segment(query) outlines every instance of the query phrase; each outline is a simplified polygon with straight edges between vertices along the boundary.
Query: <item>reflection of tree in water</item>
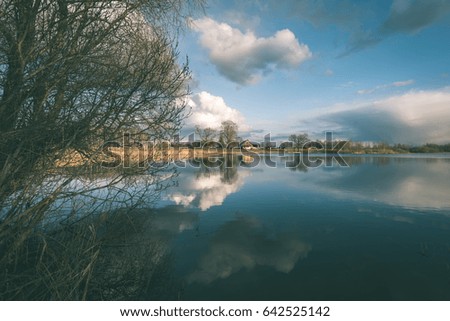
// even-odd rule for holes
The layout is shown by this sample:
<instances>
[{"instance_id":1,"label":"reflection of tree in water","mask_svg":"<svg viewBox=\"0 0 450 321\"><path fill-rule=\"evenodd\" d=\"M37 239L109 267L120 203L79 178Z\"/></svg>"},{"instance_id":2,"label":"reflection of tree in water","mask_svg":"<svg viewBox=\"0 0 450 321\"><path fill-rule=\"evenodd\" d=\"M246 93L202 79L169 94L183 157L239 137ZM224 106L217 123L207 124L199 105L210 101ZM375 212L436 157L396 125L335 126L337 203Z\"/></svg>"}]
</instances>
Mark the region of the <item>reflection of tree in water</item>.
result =
<instances>
[{"instance_id":1,"label":"reflection of tree in water","mask_svg":"<svg viewBox=\"0 0 450 321\"><path fill-rule=\"evenodd\" d=\"M373 159L373 163L378 166L385 166L390 164L392 158L388 157L378 156L380 157L374 157Z\"/></svg>"},{"instance_id":2,"label":"reflection of tree in water","mask_svg":"<svg viewBox=\"0 0 450 321\"><path fill-rule=\"evenodd\" d=\"M188 207L195 207L205 211L214 206L222 205L224 201L229 195L237 192L244 183L245 179L251 172L243 170L238 174L237 159L229 158L216 157L202 162L200 166L193 171L186 172L177 188L167 194L167 198L176 204Z\"/></svg>"},{"instance_id":3,"label":"reflection of tree in water","mask_svg":"<svg viewBox=\"0 0 450 321\"><path fill-rule=\"evenodd\" d=\"M209 161L208 163L204 163L207 161L203 162L199 162L198 165L198 169L196 173L197 180L203 177L210 177L212 174L217 173L217 167L209 166Z\"/></svg>"},{"instance_id":4,"label":"reflection of tree in water","mask_svg":"<svg viewBox=\"0 0 450 321\"><path fill-rule=\"evenodd\" d=\"M344 161L350 166L354 166L359 165L366 163L368 159L363 157L358 156L352 157L354 156L345 157L347 156L343 157Z\"/></svg>"},{"instance_id":5,"label":"reflection of tree in water","mask_svg":"<svg viewBox=\"0 0 450 321\"><path fill-rule=\"evenodd\" d=\"M162 271L168 268L170 262L168 257L165 252L164 244L156 242L145 235L145 220L137 215L121 215L118 213L115 217L107 220L98 227L105 230L102 236L101 249L93 275L92 280L92 291L89 292L89 299L114 300L135 300L145 298L149 293L153 283L165 274Z\"/></svg>"},{"instance_id":6,"label":"reflection of tree in water","mask_svg":"<svg viewBox=\"0 0 450 321\"><path fill-rule=\"evenodd\" d=\"M227 184L232 184L236 182L239 178L238 171L238 161L237 157L231 155L227 155L224 157L218 157L214 159L210 158L210 159L205 158L202 161L198 163L198 170L196 176L198 180L204 177L211 177L211 175L221 174L221 181Z\"/></svg>"},{"instance_id":7,"label":"reflection of tree in water","mask_svg":"<svg viewBox=\"0 0 450 321\"><path fill-rule=\"evenodd\" d=\"M194 228L198 220L198 216L184 211L179 207L171 207L157 212L146 210L135 211L132 216L116 214L113 224L105 224L105 234L102 254L99 258L94 279L97 283L93 288L90 299L125 300L175 300L180 297L182 290L181 280L174 277L173 270L173 259L168 245L173 237L181 230L188 228Z\"/></svg>"},{"instance_id":8,"label":"reflection of tree in water","mask_svg":"<svg viewBox=\"0 0 450 321\"><path fill-rule=\"evenodd\" d=\"M220 170L222 174L222 181L227 184L231 184L235 183L238 179L238 170L237 166L238 162L237 158L232 156L233 155L227 155L224 159L224 163L220 166Z\"/></svg>"},{"instance_id":9,"label":"reflection of tree in water","mask_svg":"<svg viewBox=\"0 0 450 321\"><path fill-rule=\"evenodd\" d=\"M286 158L286 167L290 169L291 171L308 172L308 168L304 162L302 157L298 154L294 154L296 155Z\"/></svg>"},{"instance_id":10,"label":"reflection of tree in water","mask_svg":"<svg viewBox=\"0 0 450 321\"><path fill-rule=\"evenodd\" d=\"M175 284L170 276L170 256L165 246L164 238L157 238L154 233L149 233L150 211L142 208L149 208L159 197L162 191L173 183L173 171L167 170L163 172L137 176L105 174L91 181L81 174L75 184L66 184L66 189L58 190L58 196L45 206L40 204L47 199L43 191L52 196L54 185L58 188L61 184L49 181L36 187L41 198L23 195L21 200L29 202L26 206L34 210L28 218L22 215L7 215L17 210L13 203L17 198L11 200L11 205L3 208L0 229L0 266L2 273L2 281L0 285L0 298L4 300L134 300L144 298L166 297L176 299ZM167 289L166 293L156 293L158 288ZM58 176L57 182L64 178ZM158 286L162 281L165 286Z\"/></svg>"}]
</instances>

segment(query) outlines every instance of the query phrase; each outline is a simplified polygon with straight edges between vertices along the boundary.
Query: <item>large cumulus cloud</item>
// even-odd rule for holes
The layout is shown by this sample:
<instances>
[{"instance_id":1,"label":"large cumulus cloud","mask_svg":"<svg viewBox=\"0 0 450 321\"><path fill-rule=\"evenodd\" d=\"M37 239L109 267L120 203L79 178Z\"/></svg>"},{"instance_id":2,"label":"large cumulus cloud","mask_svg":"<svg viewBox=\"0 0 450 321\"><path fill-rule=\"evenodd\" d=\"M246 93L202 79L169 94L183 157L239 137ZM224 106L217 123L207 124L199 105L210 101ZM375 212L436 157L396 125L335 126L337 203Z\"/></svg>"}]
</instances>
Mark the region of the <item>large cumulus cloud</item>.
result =
<instances>
[{"instance_id":1,"label":"large cumulus cloud","mask_svg":"<svg viewBox=\"0 0 450 321\"><path fill-rule=\"evenodd\" d=\"M204 18L193 21L194 29L201 34L200 39L201 45L209 51L209 59L216 67L219 73L235 83L242 85L246 85L253 84L259 81L263 75L277 68L286 69L294 68L298 66L306 60L313 56L307 45L301 43L291 31L287 29L281 30L269 37L258 37L251 31L242 32L238 29L232 27L225 23L219 23L210 18Z\"/></svg>"},{"instance_id":2,"label":"large cumulus cloud","mask_svg":"<svg viewBox=\"0 0 450 321\"><path fill-rule=\"evenodd\" d=\"M227 105L222 97L213 95L207 92L203 91L190 97L188 105L191 109L191 114L187 121L188 125L192 127L197 125L203 128L208 128L219 129L223 121L231 120L238 125L239 130L244 131L251 129L246 123L243 115L238 110Z\"/></svg>"},{"instance_id":3,"label":"large cumulus cloud","mask_svg":"<svg viewBox=\"0 0 450 321\"><path fill-rule=\"evenodd\" d=\"M427 143L446 143L450 142L450 95L450 89L429 91L414 91L376 101L361 103L351 107L338 107L332 108L318 115L302 120L301 128L313 131L319 129L333 131L340 136L357 141L368 141L411 144L415 145Z\"/></svg>"}]
</instances>

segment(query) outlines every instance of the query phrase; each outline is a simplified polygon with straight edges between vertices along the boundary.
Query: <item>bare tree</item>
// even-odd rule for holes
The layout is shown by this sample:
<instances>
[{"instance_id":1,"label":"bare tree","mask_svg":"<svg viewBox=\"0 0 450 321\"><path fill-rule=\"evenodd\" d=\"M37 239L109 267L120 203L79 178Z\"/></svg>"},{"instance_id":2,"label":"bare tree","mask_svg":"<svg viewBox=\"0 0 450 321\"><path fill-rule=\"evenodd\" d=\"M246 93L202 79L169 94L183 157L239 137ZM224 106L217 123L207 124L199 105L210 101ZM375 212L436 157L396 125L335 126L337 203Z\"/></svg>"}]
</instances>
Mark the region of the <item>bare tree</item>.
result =
<instances>
[{"instance_id":1,"label":"bare tree","mask_svg":"<svg viewBox=\"0 0 450 321\"><path fill-rule=\"evenodd\" d=\"M127 181L128 173L118 171L109 173L107 178L87 184L74 169L63 169L56 161L66 154L76 151L86 159L95 159L103 142L120 138L130 127L146 133L152 138L163 139L178 131L185 116L185 97L189 93L187 85L190 76L187 62L179 64L176 45L178 33L186 18L203 1L159 0L90 1L67 0L0 0L0 265L12 277L5 283L18 286L7 291L21 290L19 269L21 257L26 260L31 247L44 263L47 255L61 254L67 244L54 243L62 252L49 253L48 233L42 229L53 213L55 217L61 216L68 203L86 202L86 195L96 200L95 206L86 207L72 206L66 221L79 220L88 213L108 211L97 203L111 204L112 199L118 200L115 206L130 209L142 205L149 195L137 193L135 179ZM81 261L73 275L76 280L66 287L73 289L89 284L89 271L94 265L97 254L94 250L90 259ZM79 255L90 254L82 249L95 249L96 230L86 230L81 234ZM155 173L146 172L148 180L138 187L156 195L161 181ZM54 282L56 277L64 281L64 271L60 270L48 277L55 284L51 291L56 294L59 285ZM82 290L79 296L72 295L71 299L87 298ZM9 296L0 293L4 299Z\"/></svg>"},{"instance_id":2,"label":"bare tree","mask_svg":"<svg viewBox=\"0 0 450 321\"><path fill-rule=\"evenodd\" d=\"M221 126L220 135L220 143L225 147L229 146L232 143L236 142L237 140L238 125L234 122L230 120L222 122Z\"/></svg>"},{"instance_id":3,"label":"bare tree","mask_svg":"<svg viewBox=\"0 0 450 321\"><path fill-rule=\"evenodd\" d=\"M201 128L200 126L196 126L195 128L195 132L200 138L200 139L202 146L207 143L212 142L217 138L217 130L210 128L211 127L205 128Z\"/></svg>"},{"instance_id":4,"label":"bare tree","mask_svg":"<svg viewBox=\"0 0 450 321\"><path fill-rule=\"evenodd\" d=\"M2 0L0 4L0 146L0 169L2 173L3 183L12 182L23 173L31 171L41 161L48 163L68 149L74 149L90 155L98 146L98 142L115 138L131 126L137 126L159 138L169 136L179 128L184 115L184 97L188 94L186 82L189 78L188 64L179 66L173 36L169 31L167 24L172 22L174 14L179 19L185 6L184 1L88 1Z\"/></svg>"},{"instance_id":5,"label":"bare tree","mask_svg":"<svg viewBox=\"0 0 450 321\"><path fill-rule=\"evenodd\" d=\"M309 138L307 134L305 133L303 134L293 134L289 136L289 141L293 142L293 147L298 151L303 148L303 147L309 140Z\"/></svg>"}]
</instances>

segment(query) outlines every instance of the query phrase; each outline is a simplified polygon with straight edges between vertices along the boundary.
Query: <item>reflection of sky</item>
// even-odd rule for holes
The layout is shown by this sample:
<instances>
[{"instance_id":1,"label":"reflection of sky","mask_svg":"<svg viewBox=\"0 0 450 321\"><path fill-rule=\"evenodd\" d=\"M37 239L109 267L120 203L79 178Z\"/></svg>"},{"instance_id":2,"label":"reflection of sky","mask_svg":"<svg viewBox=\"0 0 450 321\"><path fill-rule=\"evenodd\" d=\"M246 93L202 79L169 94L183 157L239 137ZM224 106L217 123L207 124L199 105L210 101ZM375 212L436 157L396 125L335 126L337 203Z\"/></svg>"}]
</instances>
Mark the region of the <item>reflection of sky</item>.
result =
<instances>
[{"instance_id":1,"label":"reflection of sky","mask_svg":"<svg viewBox=\"0 0 450 321\"><path fill-rule=\"evenodd\" d=\"M278 168L268 168L262 162L257 168L205 169L181 168L179 177L173 178L178 184L166 190L163 202L158 201L160 193L155 182L171 181L171 175L156 177L149 175L131 177L112 186L106 187L114 178L80 179L73 180L66 188L69 197L63 197L51 206L57 214L54 220L60 220L69 215L106 211L130 206L147 207L159 202L159 207L172 204L206 211L214 207L221 206L230 195L235 194L240 199L257 207L261 200L261 194L268 202L271 198L276 203L293 193L304 202L308 202L304 193L313 194L317 197L331 197L344 200L363 202L375 202L391 206L398 206L413 209L450 209L450 199L448 193L450 186L450 157L428 155L427 158L421 157L348 157L349 167L324 167L295 170L285 168L284 159L272 155L272 159L278 163ZM72 192L76 192L74 196L70 196Z\"/></svg>"},{"instance_id":2,"label":"reflection of sky","mask_svg":"<svg viewBox=\"0 0 450 321\"><path fill-rule=\"evenodd\" d=\"M368 299L435 298L447 298L447 290L441 279L448 277L448 270L441 269L448 261L448 216L450 205L445 193L450 187L450 159L419 159L399 157L367 157L350 157L350 167L324 167L294 170L285 168L281 159L275 159L281 167L269 168L264 165L253 168L238 168L233 170L194 168L180 169L177 186L166 191L163 204L156 211L160 213L149 220L153 228L149 233L168 242L167 249L176 257L172 273L184 283L183 299L191 300L276 299Z\"/></svg>"},{"instance_id":3,"label":"reflection of sky","mask_svg":"<svg viewBox=\"0 0 450 321\"><path fill-rule=\"evenodd\" d=\"M148 234L165 244L160 250L170 251L176 259L172 273L184 283L183 299L291 299L424 298L425 293L434 293L436 298L447 298L441 278L449 273L440 269L448 260L448 216L450 205L447 195L450 185L450 158L422 159L398 157L367 157L349 157L350 167L324 167L292 170L284 167L282 160L273 157L281 166L272 169L262 165L255 168L188 168L179 170L177 185L165 191L162 202L149 219ZM416 281L421 272L424 278Z\"/></svg>"},{"instance_id":4,"label":"reflection of sky","mask_svg":"<svg viewBox=\"0 0 450 321\"><path fill-rule=\"evenodd\" d=\"M151 217L150 224L153 231L165 232L169 234L174 235L182 232L188 230L194 229L196 224L198 224L198 215L187 211L183 207L177 206L169 206L162 209L159 209L156 214Z\"/></svg>"},{"instance_id":5,"label":"reflection of sky","mask_svg":"<svg viewBox=\"0 0 450 321\"><path fill-rule=\"evenodd\" d=\"M384 157L353 157L349 159L349 167L323 167L309 169L305 172L293 171L285 168L273 170L268 168L264 170L264 174L259 177L255 175L254 180L270 186L271 182L276 186L278 194L282 188L290 192L294 190L308 191L328 197L351 200L368 201L375 201L388 205L399 206L416 209L445 209L450 208L450 199L447 194L450 189L450 158L426 158Z\"/></svg>"},{"instance_id":6,"label":"reflection of sky","mask_svg":"<svg viewBox=\"0 0 450 321\"><path fill-rule=\"evenodd\" d=\"M53 222L57 222L69 219L79 219L84 216L113 211L122 208L148 208L154 206L160 198L161 191L168 186L173 185L176 176L172 168L169 168L158 171L146 172L140 175L123 176L116 172L108 173L93 173L89 175L57 175L47 178L41 185L32 186L33 190L24 192L32 195L28 196L30 204L35 204L52 194L56 190L60 188L61 192L57 194L57 198L50 206L44 221L45 224Z\"/></svg>"},{"instance_id":7,"label":"reflection of sky","mask_svg":"<svg viewBox=\"0 0 450 321\"><path fill-rule=\"evenodd\" d=\"M432 160L418 159L383 158L384 163L378 158L373 158L367 163L354 165L350 168L341 170L319 171L309 177L310 187L327 194L342 198L357 200L368 200L380 202L389 205L399 206L417 209L426 208L450 208L450 199L447 194L450 189L450 159L436 159Z\"/></svg>"},{"instance_id":8,"label":"reflection of sky","mask_svg":"<svg viewBox=\"0 0 450 321\"><path fill-rule=\"evenodd\" d=\"M285 167L282 159L272 156L280 167L269 168L262 164L255 168L179 168L178 183L164 191L158 207L152 210L139 209L135 211L145 217L145 236L156 242L161 257L164 253L172 253L176 259L171 271L184 282L186 299L233 299L238 292L243 299L264 298L263 293L270 293L269 299L292 298L323 298L323 293L333 293L332 298L341 298L341 293L352 294L351 298L358 298L361 291L358 284L373 290L381 283L391 290L409 288L422 289L409 281L415 278L419 263L425 270L429 253L437 253L433 260L442 260L434 265L421 284L427 285L432 281L439 290L443 273L439 268L448 261L448 217L450 206L448 195L450 188L450 158L352 157L347 160L351 167L324 167L293 170ZM148 184L143 177L128 184L130 193L141 191L142 196L151 195L151 189L142 188ZM111 207L124 205L118 196L112 199ZM86 194L93 199L101 194ZM380 269L388 270L385 275Z\"/></svg>"},{"instance_id":9,"label":"reflection of sky","mask_svg":"<svg viewBox=\"0 0 450 321\"><path fill-rule=\"evenodd\" d=\"M250 270L258 266L270 267L279 272L288 273L293 269L300 258L305 258L311 249L310 245L300 240L299 236L295 234L271 235L261 222L254 218L246 217L238 217L236 220L228 222L215 234L206 253L200 259L197 268L188 277L189 282L211 283L217 279L224 279L243 269Z\"/></svg>"},{"instance_id":10,"label":"reflection of sky","mask_svg":"<svg viewBox=\"0 0 450 321\"><path fill-rule=\"evenodd\" d=\"M301 191L307 191L325 196L348 200L378 202L388 205L398 206L416 209L443 209L450 208L450 199L447 194L450 189L450 159L440 157L428 158L382 157L353 157L349 158L350 167L326 167L310 168L305 171L285 168L284 159L271 156L278 164L278 168L268 168L262 163L256 168L239 168L233 180L227 182L223 179L224 173L217 170L210 172L206 175L187 170L180 175L178 188L169 190L168 198L176 204L191 207L199 207L203 212L212 207L221 205L228 196L234 193L238 193L245 184L250 183L252 190L246 189L250 201L250 195L257 198L258 191L265 193L272 189L272 194L281 195L284 191L290 193L296 190Z\"/></svg>"}]
</instances>

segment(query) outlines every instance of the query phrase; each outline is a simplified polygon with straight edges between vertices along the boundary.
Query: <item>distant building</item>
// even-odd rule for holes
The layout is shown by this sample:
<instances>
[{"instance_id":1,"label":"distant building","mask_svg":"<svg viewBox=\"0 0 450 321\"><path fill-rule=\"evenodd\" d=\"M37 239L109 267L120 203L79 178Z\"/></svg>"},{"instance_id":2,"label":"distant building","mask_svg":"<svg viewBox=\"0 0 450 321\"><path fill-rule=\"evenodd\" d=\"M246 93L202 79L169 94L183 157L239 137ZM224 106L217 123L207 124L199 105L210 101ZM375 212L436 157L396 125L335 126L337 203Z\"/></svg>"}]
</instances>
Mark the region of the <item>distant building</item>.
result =
<instances>
[{"instance_id":1,"label":"distant building","mask_svg":"<svg viewBox=\"0 0 450 321\"><path fill-rule=\"evenodd\" d=\"M247 139L242 142L241 141L240 145L239 145L241 149L249 150L251 149L255 149L260 147L260 144L255 142L251 142L251 141Z\"/></svg>"},{"instance_id":2,"label":"distant building","mask_svg":"<svg viewBox=\"0 0 450 321\"><path fill-rule=\"evenodd\" d=\"M213 141L209 141L209 142L204 143L202 147L205 148L210 148L217 149L222 147L222 145L218 142Z\"/></svg>"}]
</instances>

